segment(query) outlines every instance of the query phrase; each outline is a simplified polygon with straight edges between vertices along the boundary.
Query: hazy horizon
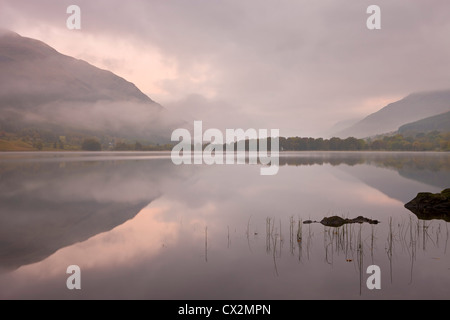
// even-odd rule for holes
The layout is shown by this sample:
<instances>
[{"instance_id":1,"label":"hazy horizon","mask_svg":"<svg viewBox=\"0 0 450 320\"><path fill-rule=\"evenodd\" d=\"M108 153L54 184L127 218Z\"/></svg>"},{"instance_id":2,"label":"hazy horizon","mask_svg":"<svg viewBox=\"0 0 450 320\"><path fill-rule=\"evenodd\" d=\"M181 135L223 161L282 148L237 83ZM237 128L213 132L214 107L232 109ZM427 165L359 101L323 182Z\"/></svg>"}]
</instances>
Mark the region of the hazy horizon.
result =
<instances>
[{"instance_id":1,"label":"hazy horizon","mask_svg":"<svg viewBox=\"0 0 450 320\"><path fill-rule=\"evenodd\" d=\"M66 26L68 1L43 1L35 2L2 0L0 4L0 27L43 41L63 54L84 60L100 68L109 70L131 82L152 99L189 122L202 119L206 127L225 128L279 128L282 136L326 136L332 126L341 121L362 118L375 111L414 92L449 89L450 44L447 40L450 22L446 16L450 3L441 0L424 3L404 1L376 1L353 1L344 5L331 1L307 2L230 1L216 2L197 1L134 1L130 3L115 1L77 1L81 10L82 30L68 30ZM367 30L367 6L377 4L381 9L381 30Z\"/></svg>"}]
</instances>

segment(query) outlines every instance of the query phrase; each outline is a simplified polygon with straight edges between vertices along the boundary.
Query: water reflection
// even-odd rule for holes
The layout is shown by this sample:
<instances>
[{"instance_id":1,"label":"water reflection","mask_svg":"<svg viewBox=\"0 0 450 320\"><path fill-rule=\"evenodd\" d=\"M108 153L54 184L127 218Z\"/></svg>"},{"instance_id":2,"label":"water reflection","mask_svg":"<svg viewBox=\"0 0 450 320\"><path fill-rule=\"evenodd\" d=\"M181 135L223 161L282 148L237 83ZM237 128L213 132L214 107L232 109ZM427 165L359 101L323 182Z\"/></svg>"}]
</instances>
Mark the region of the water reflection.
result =
<instances>
[{"instance_id":1,"label":"water reflection","mask_svg":"<svg viewBox=\"0 0 450 320\"><path fill-rule=\"evenodd\" d=\"M260 177L258 166L174 166L168 157L136 154L121 155L117 158L102 154L101 159L89 154L89 162L71 155L67 162L59 156L54 159L0 159L1 190L0 201L0 264L5 270L0 276L0 298L69 298L228 299L401 298L444 298L448 296L450 280L450 259L447 253L448 227L444 221L420 221L403 207L404 197L409 199L421 191L437 192L446 187L440 177L449 174L449 156L445 154L420 155L357 153L300 153L283 155L279 162L284 165L276 176ZM381 222L377 225L355 224L334 228L316 224L304 225L305 220L317 220L335 215L350 219L361 215ZM66 266L78 264L82 271L82 291L73 293L65 288ZM382 272L382 290L369 291L365 285L366 269L369 264L380 265Z\"/></svg>"},{"instance_id":2,"label":"water reflection","mask_svg":"<svg viewBox=\"0 0 450 320\"><path fill-rule=\"evenodd\" d=\"M160 195L164 180L176 179L176 174L165 160L154 159L151 163L139 161L96 161L60 161L0 162L0 270L9 270L44 259L59 249L77 242L83 241L97 234L108 231L134 217L146 206Z\"/></svg>"},{"instance_id":3,"label":"water reflection","mask_svg":"<svg viewBox=\"0 0 450 320\"><path fill-rule=\"evenodd\" d=\"M344 165L352 167L364 165L389 169L396 172L402 177L435 187L442 188L447 187L450 180L450 157L449 153L431 153L395 152L326 152L307 153L296 152L281 154L280 161L280 165L300 166L309 165L323 165L340 166ZM377 183L362 173L358 176L365 182L371 184ZM347 172L352 172L352 170L347 170ZM356 174L360 172L353 172Z\"/></svg>"}]
</instances>

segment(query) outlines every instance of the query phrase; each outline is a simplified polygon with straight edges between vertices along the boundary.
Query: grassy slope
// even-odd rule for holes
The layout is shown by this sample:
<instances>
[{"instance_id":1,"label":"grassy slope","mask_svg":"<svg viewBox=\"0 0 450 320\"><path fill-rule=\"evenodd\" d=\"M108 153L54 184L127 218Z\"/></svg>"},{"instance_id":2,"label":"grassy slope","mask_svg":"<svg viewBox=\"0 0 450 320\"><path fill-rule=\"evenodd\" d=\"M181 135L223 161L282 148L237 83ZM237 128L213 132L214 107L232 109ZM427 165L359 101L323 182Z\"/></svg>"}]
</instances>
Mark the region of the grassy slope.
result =
<instances>
[{"instance_id":1,"label":"grassy slope","mask_svg":"<svg viewBox=\"0 0 450 320\"><path fill-rule=\"evenodd\" d=\"M39 151L38 149L33 147L31 144L24 142L21 140L6 140L0 139L0 152L5 151ZM75 146L65 145L64 149L55 149L52 147L44 146L42 150L40 151L79 151L80 149L79 147Z\"/></svg>"},{"instance_id":2,"label":"grassy slope","mask_svg":"<svg viewBox=\"0 0 450 320\"><path fill-rule=\"evenodd\" d=\"M0 139L0 151L35 151L38 150L31 145L20 140L10 141Z\"/></svg>"}]
</instances>

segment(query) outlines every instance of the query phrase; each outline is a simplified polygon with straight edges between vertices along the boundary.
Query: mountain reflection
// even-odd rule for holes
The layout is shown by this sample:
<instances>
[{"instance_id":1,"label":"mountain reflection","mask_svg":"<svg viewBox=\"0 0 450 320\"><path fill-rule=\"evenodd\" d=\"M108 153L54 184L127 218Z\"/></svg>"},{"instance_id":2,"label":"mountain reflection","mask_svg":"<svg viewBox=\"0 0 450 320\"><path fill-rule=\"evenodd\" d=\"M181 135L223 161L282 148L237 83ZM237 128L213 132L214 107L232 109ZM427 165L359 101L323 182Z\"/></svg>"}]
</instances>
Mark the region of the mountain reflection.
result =
<instances>
[{"instance_id":1,"label":"mountain reflection","mask_svg":"<svg viewBox=\"0 0 450 320\"><path fill-rule=\"evenodd\" d=\"M443 221L421 221L402 206L420 191L439 192L448 184L449 154L441 153L420 154L406 153L299 152L280 154L281 169L276 176L260 176L258 165L173 165L169 153L163 156L150 153L96 154L0 154L0 267L5 271L0 276L0 297L41 298L130 298L161 299L286 298L397 297L435 297L437 292L447 288L441 279L448 274L448 225ZM381 222L376 225L354 224L333 228L318 224L303 224L307 220L320 221L325 217L336 216L354 218L360 215ZM64 272L69 264L78 264L83 270L83 290L77 294L66 289ZM367 265L377 264L383 272L383 290L376 292L365 288ZM437 275L440 281L430 282L429 274Z\"/></svg>"},{"instance_id":2,"label":"mountain reflection","mask_svg":"<svg viewBox=\"0 0 450 320\"><path fill-rule=\"evenodd\" d=\"M108 231L130 219L161 194L163 182L180 178L189 173L188 166L177 167L172 164L167 154L161 157L147 154L57 154L20 154L11 153L2 155L0 169L0 269L13 269L42 260L61 248L83 241L99 233ZM280 166L300 166L329 165L337 167L356 177L366 184L379 190L390 197L404 202L413 197L418 190L418 186L412 187L401 179L378 179L383 173L375 168L373 175L367 168L363 170L345 169L360 166L384 168L396 171L402 177L428 185L444 188L450 179L450 158L448 153L399 153L367 152L294 152L280 154Z\"/></svg>"},{"instance_id":3,"label":"mountain reflection","mask_svg":"<svg viewBox=\"0 0 450 320\"><path fill-rule=\"evenodd\" d=\"M4 162L0 163L0 270L10 270L42 260L61 248L83 241L97 234L108 231L132 218L161 194L161 186L166 181L175 177L175 173L170 162L163 159L155 159L150 161L56 161Z\"/></svg>"},{"instance_id":4,"label":"mountain reflection","mask_svg":"<svg viewBox=\"0 0 450 320\"><path fill-rule=\"evenodd\" d=\"M338 167L347 173L357 178L366 184L378 190L392 198L405 203L412 199L417 193L426 191L433 192L449 187L450 175L450 153L380 152L318 152L316 153L294 153L280 156L280 165L296 166L329 165ZM408 181L400 178L404 178L421 183L412 186ZM376 169L378 168L389 169L384 171ZM356 168L357 166L365 167L360 169ZM395 171L398 175L392 174Z\"/></svg>"},{"instance_id":5,"label":"mountain reflection","mask_svg":"<svg viewBox=\"0 0 450 320\"><path fill-rule=\"evenodd\" d=\"M450 153L432 153L392 152L326 152L300 153L280 153L280 166L286 165L291 166L320 165L328 164L334 166L346 165L353 166L365 164L373 166L386 168L395 170L403 177L421 182L438 187L441 187L450 181Z\"/></svg>"}]
</instances>

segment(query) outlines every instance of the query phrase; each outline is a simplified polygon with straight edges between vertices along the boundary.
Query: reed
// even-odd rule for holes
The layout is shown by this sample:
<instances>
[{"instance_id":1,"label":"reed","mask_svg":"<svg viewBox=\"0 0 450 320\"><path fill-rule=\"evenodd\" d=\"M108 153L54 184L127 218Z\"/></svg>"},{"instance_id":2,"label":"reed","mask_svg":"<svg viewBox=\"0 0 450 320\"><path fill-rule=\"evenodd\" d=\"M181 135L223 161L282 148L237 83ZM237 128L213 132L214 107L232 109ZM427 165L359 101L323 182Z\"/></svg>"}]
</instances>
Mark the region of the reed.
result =
<instances>
[{"instance_id":1,"label":"reed","mask_svg":"<svg viewBox=\"0 0 450 320\"><path fill-rule=\"evenodd\" d=\"M208 249L208 229L206 225L205 230L205 260L207 263L208 259L208 255L207 257Z\"/></svg>"}]
</instances>

